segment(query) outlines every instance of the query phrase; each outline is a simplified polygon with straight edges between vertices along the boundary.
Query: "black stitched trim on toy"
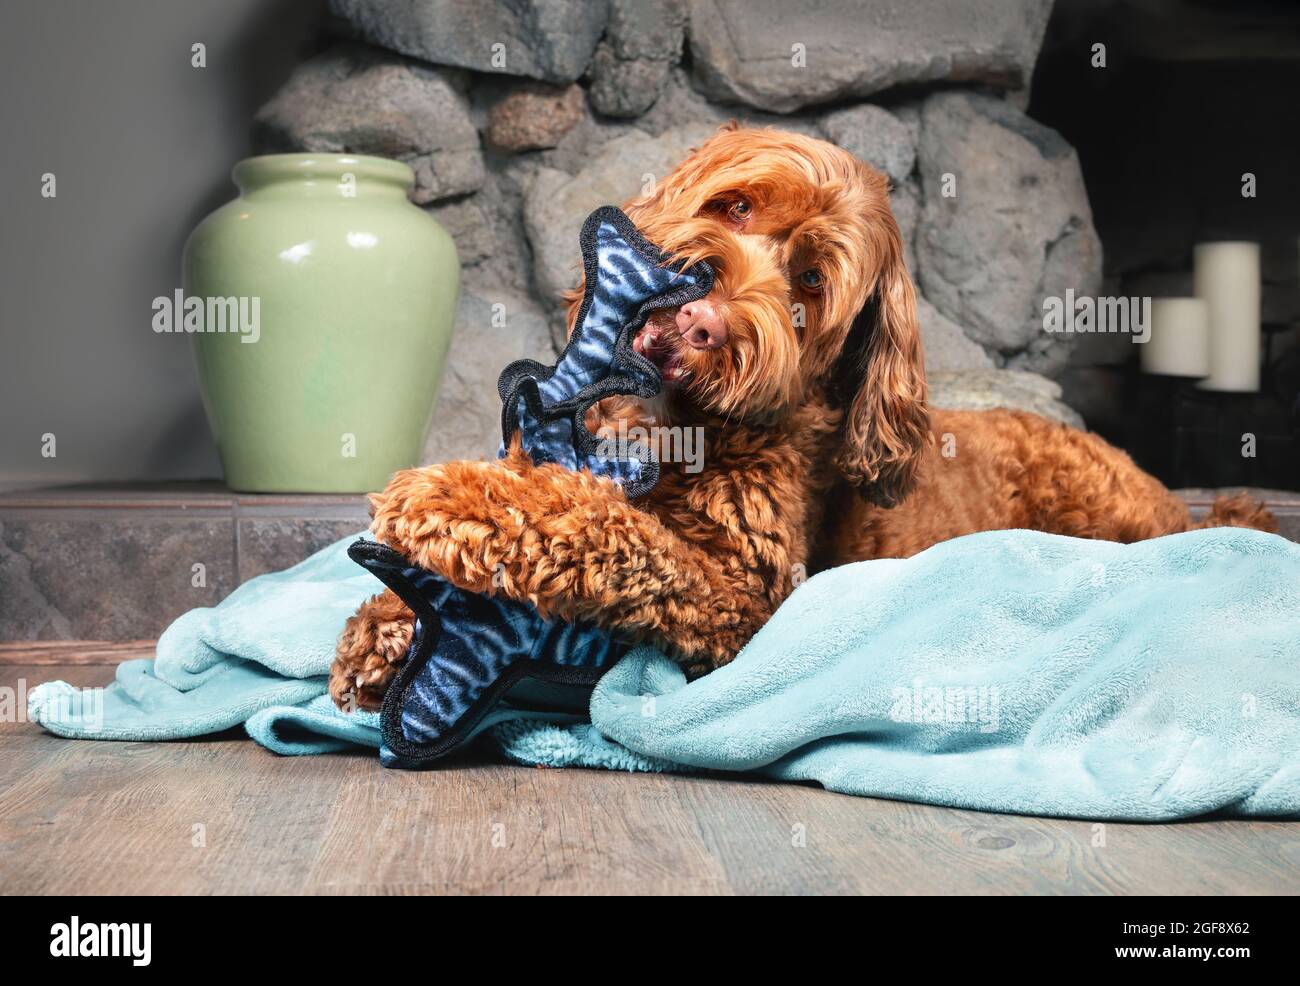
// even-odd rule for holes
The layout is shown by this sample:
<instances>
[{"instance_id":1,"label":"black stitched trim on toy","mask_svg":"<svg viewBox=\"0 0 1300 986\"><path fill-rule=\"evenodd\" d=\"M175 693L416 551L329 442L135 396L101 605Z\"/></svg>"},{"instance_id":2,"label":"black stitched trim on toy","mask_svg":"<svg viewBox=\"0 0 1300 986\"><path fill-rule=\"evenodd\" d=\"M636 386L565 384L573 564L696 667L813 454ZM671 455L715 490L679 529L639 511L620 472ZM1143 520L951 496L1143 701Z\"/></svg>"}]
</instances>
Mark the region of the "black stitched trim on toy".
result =
<instances>
[{"instance_id":1,"label":"black stitched trim on toy","mask_svg":"<svg viewBox=\"0 0 1300 986\"><path fill-rule=\"evenodd\" d=\"M653 311L678 306L703 297L713 288L714 271L703 261L677 271L697 281L646 301L616 338L612 360L615 371L548 409L543 408L536 381L549 379L556 369L527 358L507 365L498 379L498 391L503 402L502 419L503 442L508 447L518 427L518 400L522 398L530 414L541 423L570 417L579 458L598 454L599 443L585 425L586 410L599 401L610 396L653 397L662 391L662 373L654 363L632 350L631 341ZM610 224L650 265L661 267L671 264L673 258L647 240L624 213L614 206L603 206L592 213L584 223L580 239L585 279L584 294L575 325L582 326L593 300L598 272L597 233L601 225ZM635 441L631 446L645 467L638 481L623 486L629 500L644 495L657 483L660 466L651 448ZM571 337L557 363L578 343ZM646 376L658 383L652 386L642 380Z\"/></svg>"},{"instance_id":2,"label":"black stitched trim on toy","mask_svg":"<svg viewBox=\"0 0 1300 986\"><path fill-rule=\"evenodd\" d=\"M418 643L387 690L380 715L382 740L386 748L400 760L403 767L429 766L463 744L482 720L520 680L531 678L548 683L593 688L607 668L568 667L523 659L510 664L484 691L457 721L451 730L430 744L413 743L403 735L401 720L408 693L416 678L434 652L441 629L440 617L426 598L404 574L410 563L392 548L374 541L358 540L347 549L349 557L372 574L401 598L421 622L422 632Z\"/></svg>"}]
</instances>

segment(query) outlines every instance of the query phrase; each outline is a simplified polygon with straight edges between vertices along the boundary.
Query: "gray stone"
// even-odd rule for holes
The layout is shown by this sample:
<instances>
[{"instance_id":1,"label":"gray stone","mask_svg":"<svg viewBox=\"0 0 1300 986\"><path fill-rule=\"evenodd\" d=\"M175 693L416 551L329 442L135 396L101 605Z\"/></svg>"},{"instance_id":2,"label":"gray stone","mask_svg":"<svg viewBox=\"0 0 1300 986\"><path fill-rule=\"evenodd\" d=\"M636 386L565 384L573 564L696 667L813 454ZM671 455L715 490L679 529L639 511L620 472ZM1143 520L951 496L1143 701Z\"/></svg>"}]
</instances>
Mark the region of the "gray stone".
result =
<instances>
[{"instance_id":1,"label":"gray stone","mask_svg":"<svg viewBox=\"0 0 1300 986\"><path fill-rule=\"evenodd\" d=\"M454 240L462 267L475 265L493 256L497 246L491 221L478 195L467 198L440 203L429 208L428 213L445 227Z\"/></svg>"},{"instance_id":2,"label":"gray stone","mask_svg":"<svg viewBox=\"0 0 1300 986\"><path fill-rule=\"evenodd\" d=\"M919 281L927 298L944 314L961 325L972 339L1002 356L1008 366L1056 374L1065 364L1074 335L1045 332L1042 322L1043 300L1072 288L1077 295L1095 295L1100 287L1102 257L1077 157L1069 144L1054 131L1032 121L1001 100L970 93L940 93L929 98L923 107L919 158L923 203L915 244Z\"/></svg>"},{"instance_id":3,"label":"gray stone","mask_svg":"<svg viewBox=\"0 0 1300 986\"><path fill-rule=\"evenodd\" d=\"M85 488L40 490L0 496L0 639L121 641L152 639L189 608L214 606L239 584L259 574L286 569L322 547L363 530L369 523L366 500L360 496L232 494L222 489L186 487L176 489Z\"/></svg>"},{"instance_id":4,"label":"gray stone","mask_svg":"<svg viewBox=\"0 0 1300 986\"><path fill-rule=\"evenodd\" d=\"M649 111L634 121L636 127L648 133L655 134L689 123L707 123L717 128L740 116L736 107L723 106L709 101L695 88L687 71L678 65L670 71L663 90Z\"/></svg>"},{"instance_id":5,"label":"gray stone","mask_svg":"<svg viewBox=\"0 0 1300 986\"><path fill-rule=\"evenodd\" d=\"M606 204L619 205L643 193L646 183L663 179L688 153L715 132L710 124L698 123L669 130L655 138L636 129L604 144L575 175L552 168L540 168L524 187L524 227L532 249L534 281L551 315L553 337L560 343L564 337L562 293L577 284L580 265L578 238L583 221L594 209Z\"/></svg>"},{"instance_id":6,"label":"gray stone","mask_svg":"<svg viewBox=\"0 0 1300 986\"><path fill-rule=\"evenodd\" d=\"M523 185L538 168L530 157L508 157L501 166L490 165L485 187L472 199L489 224L494 245L492 253L472 268L463 270L463 282L468 290L476 290L479 285L491 293L506 289L523 294L532 292L532 257L524 231L523 218Z\"/></svg>"},{"instance_id":7,"label":"gray stone","mask_svg":"<svg viewBox=\"0 0 1300 986\"><path fill-rule=\"evenodd\" d=\"M344 512L347 516L334 518L268 517L242 517L238 520L239 552L239 577L241 582L265 573L281 571L295 565L316 552L340 540L358 534L369 527L368 510L363 500L359 500Z\"/></svg>"},{"instance_id":8,"label":"gray stone","mask_svg":"<svg viewBox=\"0 0 1300 986\"><path fill-rule=\"evenodd\" d=\"M622 59L649 59L670 63L677 61L682 53L687 16L686 0L610 0L608 24L605 39Z\"/></svg>"},{"instance_id":9,"label":"gray stone","mask_svg":"<svg viewBox=\"0 0 1300 986\"><path fill-rule=\"evenodd\" d=\"M646 112L658 98L668 75L670 64L648 59L618 59L610 46L603 41L593 59L591 88L589 94L592 105L601 114L617 118L634 118Z\"/></svg>"},{"instance_id":10,"label":"gray stone","mask_svg":"<svg viewBox=\"0 0 1300 986\"><path fill-rule=\"evenodd\" d=\"M556 355L549 336L545 316L530 299L507 290L478 286L462 293L444 376L424 453L425 463L494 457L501 438L501 404L496 383L505 364L525 357L552 364Z\"/></svg>"},{"instance_id":11,"label":"gray stone","mask_svg":"<svg viewBox=\"0 0 1300 986\"><path fill-rule=\"evenodd\" d=\"M811 116L782 117L755 111L739 114L736 107L725 107L710 103L690 84L689 76L676 66L670 72L663 91L650 110L633 120L621 120L592 116L581 121L564 137L556 148L542 152L539 156L542 165L575 175L588 165L597 152L611 141L638 132L656 137L684 126L699 125L701 133L710 135L733 120L745 125L760 126L772 125L811 136L821 136L820 120Z\"/></svg>"},{"instance_id":12,"label":"gray stone","mask_svg":"<svg viewBox=\"0 0 1300 986\"><path fill-rule=\"evenodd\" d=\"M258 112L255 122L255 142L262 151L295 151L372 154L401 160L413 168L416 178L412 199L420 204L476 190L483 183L484 167L478 134L471 120L462 74L426 66L360 45L340 45L301 65L275 97Z\"/></svg>"},{"instance_id":13,"label":"gray stone","mask_svg":"<svg viewBox=\"0 0 1300 986\"><path fill-rule=\"evenodd\" d=\"M891 191L890 198L891 210L898 225L904 248L904 263L915 279L917 267L914 245L920 213L920 195L916 181L912 179L900 184Z\"/></svg>"},{"instance_id":14,"label":"gray stone","mask_svg":"<svg viewBox=\"0 0 1300 986\"><path fill-rule=\"evenodd\" d=\"M586 97L581 87L575 84L563 88L533 82L523 84L494 105L489 113L487 134L489 143L495 148L513 153L554 147L586 114Z\"/></svg>"},{"instance_id":15,"label":"gray stone","mask_svg":"<svg viewBox=\"0 0 1300 986\"><path fill-rule=\"evenodd\" d=\"M917 296L917 312L927 374L978 369L990 369L994 367L993 359L977 344L968 338L958 325L945 317L923 297Z\"/></svg>"},{"instance_id":16,"label":"gray stone","mask_svg":"<svg viewBox=\"0 0 1300 986\"><path fill-rule=\"evenodd\" d=\"M605 115L624 118L639 116L653 105L664 88L673 65L680 58L685 34L686 13L684 0L611 0L606 36L597 48L592 61L590 99L596 110Z\"/></svg>"},{"instance_id":17,"label":"gray stone","mask_svg":"<svg viewBox=\"0 0 1300 986\"><path fill-rule=\"evenodd\" d=\"M890 111L892 115L905 125L908 131L913 147L919 146L921 125L921 109L924 99L910 99L901 103L891 104Z\"/></svg>"},{"instance_id":18,"label":"gray stone","mask_svg":"<svg viewBox=\"0 0 1300 986\"><path fill-rule=\"evenodd\" d=\"M1001 98L1014 108L1021 112L1027 112L1030 101L1030 92L1028 88L1008 90L1001 93Z\"/></svg>"},{"instance_id":19,"label":"gray stone","mask_svg":"<svg viewBox=\"0 0 1300 986\"><path fill-rule=\"evenodd\" d=\"M1000 369L927 373L930 404L936 407L957 410L984 410L992 408L1008 408L1026 411L1078 428L1084 427L1083 419L1072 409L1061 401L1062 390L1056 382L1035 373Z\"/></svg>"},{"instance_id":20,"label":"gray stone","mask_svg":"<svg viewBox=\"0 0 1300 986\"><path fill-rule=\"evenodd\" d=\"M636 127L626 122L612 122L589 115L583 119L561 139L555 148L545 150L536 156L540 166L566 172L574 176L585 167L604 145L615 139L637 131Z\"/></svg>"},{"instance_id":21,"label":"gray stone","mask_svg":"<svg viewBox=\"0 0 1300 986\"><path fill-rule=\"evenodd\" d=\"M821 121L821 128L826 138L888 176L895 185L904 181L912 172L916 158L916 146L914 137L908 125L885 109L870 103L829 112Z\"/></svg>"},{"instance_id":22,"label":"gray stone","mask_svg":"<svg viewBox=\"0 0 1300 986\"><path fill-rule=\"evenodd\" d=\"M0 593L0 638L7 641L26 640L73 639L76 635L69 617L60 610L57 599L50 599L34 574L32 560L6 544L6 523L0 521L0 582L4 587L4 592Z\"/></svg>"},{"instance_id":23,"label":"gray stone","mask_svg":"<svg viewBox=\"0 0 1300 986\"><path fill-rule=\"evenodd\" d=\"M198 509L191 512L91 511L72 509L51 509L5 514L0 520L0 568L5 588L0 594L0 640L60 639L122 641L154 638L180 614L194 607L215 605L237 585L233 518ZM195 564L203 564L201 585L196 585Z\"/></svg>"},{"instance_id":24,"label":"gray stone","mask_svg":"<svg viewBox=\"0 0 1300 986\"><path fill-rule=\"evenodd\" d=\"M584 73L607 22L607 0L406 0L397 4L387 0L330 0L330 10L354 36L384 47L437 64L457 66L483 72L525 76L553 82L573 82Z\"/></svg>"},{"instance_id":25,"label":"gray stone","mask_svg":"<svg viewBox=\"0 0 1300 986\"><path fill-rule=\"evenodd\" d=\"M528 293L531 283L531 256L523 233L521 180L537 169L524 158L509 157L490 161L483 189L475 195L438 203L428 208L428 213L445 227L455 242L462 268L462 286L471 291L477 285L487 285L494 291L504 287L516 293Z\"/></svg>"},{"instance_id":26,"label":"gray stone","mask_svg":"<svg viewBox=\"0 0 1300 986\"><path fill-rule=\"evenodd\" d=\"M747 107L719 104L708 101L693 85L689 73L680 67L674 67L670 72L663 91L650 110L632 122L636 128L655 135L691 123L707 123L717 128L732 122L751 127L773 126L777 128L815 137L823 137L819 113L815 111L786 115L773 114Z\"/></svg>"},{"instance_id":27,"label":"gray stone","mask_svg":"<svg viewBox=\"0 0 1300 986\"><path fill-rule=\"evenodd\" d=\"M814 4L792 4L785 0L691 0L689 35L697 85L713 98L785 113L807 105L866 96L898 85L937 81L974 82L1005 88L1027 88L1051 8L1051 0L827 0Z\"/></svg>"}]
</instances>

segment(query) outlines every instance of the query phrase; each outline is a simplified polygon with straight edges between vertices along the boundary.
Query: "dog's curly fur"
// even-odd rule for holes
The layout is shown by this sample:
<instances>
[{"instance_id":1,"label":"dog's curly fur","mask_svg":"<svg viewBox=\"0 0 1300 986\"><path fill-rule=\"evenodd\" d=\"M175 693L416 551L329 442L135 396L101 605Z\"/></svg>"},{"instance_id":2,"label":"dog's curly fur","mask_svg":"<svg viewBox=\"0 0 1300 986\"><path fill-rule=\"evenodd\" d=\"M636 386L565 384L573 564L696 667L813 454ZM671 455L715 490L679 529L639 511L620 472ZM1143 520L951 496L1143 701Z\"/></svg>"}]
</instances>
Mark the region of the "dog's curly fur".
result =
<instances>
[{"instance_id":1,"label":"dog's curly fur","mask_svg":"<svg viewBox=\"0 0 1300 986\"><path fill-rule=\"evenodd\" d=\"M702 472L666 460L656 489L632 503L612 481L531 461L517 446L494 462L457 462L400 472L372 502L374 536L462 588L529 601L547 616L590 620L656 642L696 675L730 661L805 574L853 560L907 556L952 537L983 530L1021 528L1129 542L1196 527L1182 502L1102 439L1022 412L929 410L914 295L884 177L841 149L798 134L731 126L707 141L648 196L624 207L650 241L687 261L708 260L718 277L708 300L727 328L725 344L703 348L685 344L673 312L655 317L656 359L674 366L674 385L656 401L611 398L592 410L589 428L666 425L702 429L706 441ZM376 706L410 639L412 616L390 591L372 598L347 622L331 675L330 693L340 705ZM1218 501L1205 524L1276 529L1263 507L1242 496ZM580 290L574 292L569 322L575 318Z\"/></svg>"}]
</instances>

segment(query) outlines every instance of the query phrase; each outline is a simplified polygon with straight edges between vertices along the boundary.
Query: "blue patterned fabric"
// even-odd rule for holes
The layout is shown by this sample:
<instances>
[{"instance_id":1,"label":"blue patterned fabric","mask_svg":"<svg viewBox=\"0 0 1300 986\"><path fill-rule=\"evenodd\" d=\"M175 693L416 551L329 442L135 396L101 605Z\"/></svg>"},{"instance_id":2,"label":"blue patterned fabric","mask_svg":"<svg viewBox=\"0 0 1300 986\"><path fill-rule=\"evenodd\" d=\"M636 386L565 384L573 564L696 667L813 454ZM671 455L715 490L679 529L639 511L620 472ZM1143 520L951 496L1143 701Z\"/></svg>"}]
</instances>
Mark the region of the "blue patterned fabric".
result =
<instances>
[{"instance_id":1,"label":"blue patterned fabric","mask_svg":"<svg viewBox=\"0 0 1300 986\"><path fill-rule=\"evenodd\" d=\"M586 696L601 674L630 648L630 643L592 624L542 620L532 605L464 591L423 569L409 565L392 548L362 540L348 550L351 557L400 595L417 615L416 628L402 673L392 687L381 718L384 739L380 757L386 766L417 766L440 758L502 720L531 711L532 718L564 723L585 712Z\"/></svg>"},{"instance_id":2,"label":"blue patterned fabric","mask_svg":"<svg viewBox=\"0 0 1300 986\"><path fill-rule=\"evenodd\" d=\"M663 390L660 369L632 349L630 342L652 311L677 306L706 295L713 285L714 274L704 262L684 268L642 237L625 214L614 207L597 209L584 223L581 241L586 279L584 297L570 342L553 368L530 360L516 361L505 368L497 385L503 401L503 452L516 433L534 461L556 463L575 470L584 468L620 483L630 498L645 494L657 481L658 465L650 448L636 441L616 450L601 449L582 421L590 405L610 395L652 396Z\"/></svg>"},{"instance_id":3,"label":"blue patterned fabric","mask_svg":"<svg viewBox=\"0 0 1300 986\"><path fill-rule=\"evenodd\" d=\"M433 574L407 564L397 552L372 542L358 542L348 553L398 594L417 616L417 628L401 672L387 694L381 720L384 764L406 768L430 763L464 744L490 725L523 712L564 722L585 713L588 694L602 673L631 646L593 624L543 620L529 604L462 591ZM593 213L583 226L582 243L586 288L575 330L564 352L552 368L526 359L509 365L498 380L503 403L503 450L516 437L535 463L553 463L611 478L631 497L645 494L658 478L658 464L648 446L633 442L628 448L602 449L582 420L592 403L612 395L654 396L664 383L657 367L632 349L631 340L653 310L677 306L708 293L714 273L703 263L683 269L642 237L623 213L609 206Z\"/></svg>"},{"instance_id":4,"label":"blue patterned fabric","mask_svg":"<svg viewBox=\"0 0 1300 986\"><path fill-rule=\"evenodd\" d=\"M626 650L608 633L594 626L542 620L531 605L465 592L442 583L430 587L439 601L437 609L442 637L429 662L413 682L403 709L402 726L404 736L412 743L431 744L452 730L461 717L516 660L547 661L558 666L599 669L607 666ZM417 623L417 635L424 633L424 624ZM435 578L417 569L424 578Z\"/></svg>"}]
</instances>

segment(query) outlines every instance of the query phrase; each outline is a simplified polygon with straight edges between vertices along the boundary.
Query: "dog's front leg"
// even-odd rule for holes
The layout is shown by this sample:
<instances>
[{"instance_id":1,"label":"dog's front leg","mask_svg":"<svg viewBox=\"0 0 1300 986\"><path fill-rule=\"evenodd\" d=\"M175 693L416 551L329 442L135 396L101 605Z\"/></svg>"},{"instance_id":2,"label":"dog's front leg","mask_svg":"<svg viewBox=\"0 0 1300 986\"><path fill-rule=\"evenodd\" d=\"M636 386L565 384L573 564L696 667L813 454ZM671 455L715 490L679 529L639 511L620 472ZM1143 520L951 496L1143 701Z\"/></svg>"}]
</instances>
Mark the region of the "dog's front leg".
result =
<instances>
[{"instance_id":1,"label":"dog's front leg","mask_svg":"<svg viewBox=\"0 0 1300 986\"><path fill-rule=\"evenodd\" d=\"M738 556L717 557L672 532L657 518L631 505L612 481L548 464L536 466L517 448L497 462L459 462L399 472L382 494L372 497L374 536L463 589L531 602L544 617L590 621L662 644L693 671L702 671L728 662L772 613L771 589L759 572L747 569Z\"/></svg>"},{"instance_id":2,"label":"dog's front leg","mask_svg":"<svg viewBox=\"0 0 1300 986\"><path fill-rule=\"evenodd\" d=\"M384 694L400 663L405 657L413 636L415 617L403 601L389 588L362 603L354 615L348 619L338 642L329 678L329 692L336 705L349 711L354 708L377 710L381 706Z\"/></svg>"}]
</instances>

